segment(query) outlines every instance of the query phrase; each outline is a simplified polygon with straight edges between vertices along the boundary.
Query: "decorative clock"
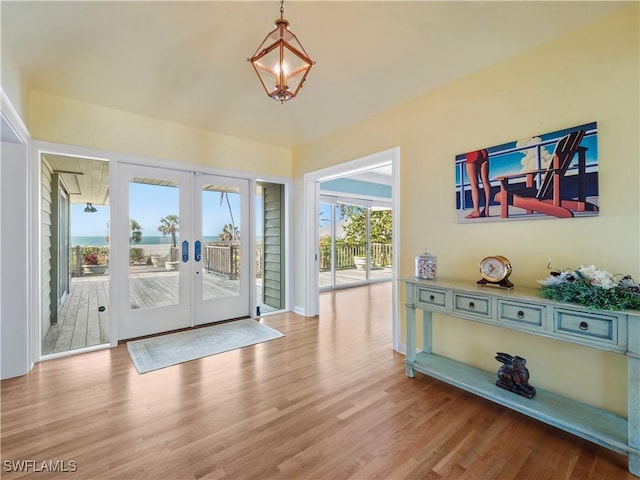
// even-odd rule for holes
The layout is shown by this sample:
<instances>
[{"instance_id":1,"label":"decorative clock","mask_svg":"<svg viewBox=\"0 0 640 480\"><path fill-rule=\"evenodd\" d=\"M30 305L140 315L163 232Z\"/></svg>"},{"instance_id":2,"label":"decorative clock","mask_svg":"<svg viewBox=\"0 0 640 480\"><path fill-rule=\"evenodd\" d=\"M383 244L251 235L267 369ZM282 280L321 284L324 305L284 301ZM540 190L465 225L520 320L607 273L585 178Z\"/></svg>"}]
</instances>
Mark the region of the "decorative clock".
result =
<instances>
[{"instance_id":1,"label":"decorative clock","mask_svg":"<svg viewBox=\"0 0 640 480\"><path fill-rule=\"evenodd\" d=\"M483 286L494 286L504 288L512 288L515 286L508 279L512 271L512 267L510 262L506 257L499 255L495 255L486 257L480 261L479 268L482 278L476 282L477 284Z\"/></svg>"}]
</instances>

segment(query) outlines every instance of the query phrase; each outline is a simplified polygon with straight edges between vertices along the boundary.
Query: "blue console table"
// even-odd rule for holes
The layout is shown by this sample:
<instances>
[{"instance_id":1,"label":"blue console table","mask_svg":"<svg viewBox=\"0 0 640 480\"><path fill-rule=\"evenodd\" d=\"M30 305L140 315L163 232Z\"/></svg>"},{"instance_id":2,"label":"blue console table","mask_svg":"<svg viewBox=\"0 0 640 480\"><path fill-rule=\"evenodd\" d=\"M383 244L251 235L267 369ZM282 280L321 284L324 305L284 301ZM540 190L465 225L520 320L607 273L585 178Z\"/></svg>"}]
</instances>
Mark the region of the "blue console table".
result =
<instances>
[{"instance_id":1,"label":"blue console table","mask_svg":"<svg viewBox=\"0 0 640 480\"><path fill-rule=\"evenodd\" d=\"M417 371L441 380L610 449L628 456L629 472L640 477L640 311L602 311L590 310L579 305L555 302L538 297L535 289L521 288L506 290L455 282L419 280L413 277L400 279L406 284L406 373L410 378ZM539 389L534 399L527 399L495 386L496 375L433 353L432 348L433 337L432 318L433 312L481 323L541 336L625 355L628 363L628 418ZM423 310L423 328L422 351L416 352L416 309Z\"/></svg>"}]
</instances>

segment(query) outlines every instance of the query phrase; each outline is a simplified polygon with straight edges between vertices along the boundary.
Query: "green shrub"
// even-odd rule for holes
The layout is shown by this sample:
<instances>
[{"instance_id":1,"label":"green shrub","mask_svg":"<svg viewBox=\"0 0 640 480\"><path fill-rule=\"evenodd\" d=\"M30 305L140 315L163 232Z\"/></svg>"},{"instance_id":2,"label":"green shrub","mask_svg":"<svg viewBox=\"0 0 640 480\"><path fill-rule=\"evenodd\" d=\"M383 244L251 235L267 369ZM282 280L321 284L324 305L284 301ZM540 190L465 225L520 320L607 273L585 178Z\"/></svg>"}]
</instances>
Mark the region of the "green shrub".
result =
<instances>
[{"instance_id":1,"label":"green shrub","mask_svg":"<svg viewBox=\"0 0 640 480\"><path fill-rule=\"evenodd\" d=\"M133 247L129 249L129 257L130 265L136 264L137 263L141 263L145 260L144 249L142 248L137 247Z\"/></svg>"}]
</instances>

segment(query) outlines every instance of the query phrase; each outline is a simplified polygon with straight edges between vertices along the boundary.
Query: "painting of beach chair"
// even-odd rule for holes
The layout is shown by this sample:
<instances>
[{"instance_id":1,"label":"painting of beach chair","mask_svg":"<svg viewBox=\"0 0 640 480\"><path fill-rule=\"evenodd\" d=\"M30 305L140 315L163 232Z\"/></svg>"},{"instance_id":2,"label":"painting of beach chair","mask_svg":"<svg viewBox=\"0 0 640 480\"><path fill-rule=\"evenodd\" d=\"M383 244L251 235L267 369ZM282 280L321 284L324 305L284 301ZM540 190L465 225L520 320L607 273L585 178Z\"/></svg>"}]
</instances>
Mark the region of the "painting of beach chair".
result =
<instances>
[{"instance_id":1,"label":"painting of beach chair","mask_svg":"<svg viewBox=\"0 0 640 480\"><path fill-rule=\"evenodd\" d=\"M501 206L501 218L509 218L509 206L518 207L525 210L527 214L540 213L560 218L569 218L574 216L574 212L598 211L598 206L586 201L586 148L580 145L585 134L585 130L577 130L561 138L557 143L552 156L552 160L547 169L529 171L515 174L495 177L500 181L500 191L496 194L495 199ZM578 164L577 175L572 175L577 182L571 196L565 193L567 181L567 172L576 154L578 155ZM542 180L539 187L535 187L535 176L543 174ZM524 177L526 181L509 184L511 180Z\"/></svg>"}]
</instances>

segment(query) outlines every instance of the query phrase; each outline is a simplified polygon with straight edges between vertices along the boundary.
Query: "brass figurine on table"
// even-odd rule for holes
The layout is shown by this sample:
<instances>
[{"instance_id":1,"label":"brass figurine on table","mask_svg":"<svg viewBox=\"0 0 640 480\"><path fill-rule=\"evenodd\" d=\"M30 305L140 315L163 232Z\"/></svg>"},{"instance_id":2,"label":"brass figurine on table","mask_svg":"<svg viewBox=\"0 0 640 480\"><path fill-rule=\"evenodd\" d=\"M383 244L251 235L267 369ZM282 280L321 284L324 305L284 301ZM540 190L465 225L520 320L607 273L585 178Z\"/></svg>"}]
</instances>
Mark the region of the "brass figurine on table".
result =
<instances>
[{"instance_id":1,"label":"brass figurine on table","mask_svg":"<svg viewBox=\"0 0 640 480\"><path fill-rule=\"evenodd\" d=\"M499 369L497 373L498 378L495 383L499 387L512 392L529 399L536 395L536 389L528 383L529 379L529 372L525 365L527 360L518 356L513 357L509 354L501 352L497 352L495 359L504 364Z\"/></svg>"}]
</instances>

